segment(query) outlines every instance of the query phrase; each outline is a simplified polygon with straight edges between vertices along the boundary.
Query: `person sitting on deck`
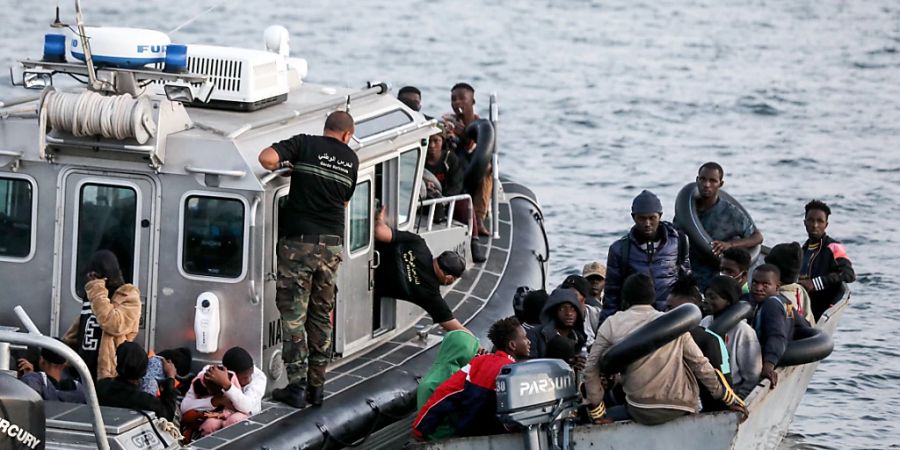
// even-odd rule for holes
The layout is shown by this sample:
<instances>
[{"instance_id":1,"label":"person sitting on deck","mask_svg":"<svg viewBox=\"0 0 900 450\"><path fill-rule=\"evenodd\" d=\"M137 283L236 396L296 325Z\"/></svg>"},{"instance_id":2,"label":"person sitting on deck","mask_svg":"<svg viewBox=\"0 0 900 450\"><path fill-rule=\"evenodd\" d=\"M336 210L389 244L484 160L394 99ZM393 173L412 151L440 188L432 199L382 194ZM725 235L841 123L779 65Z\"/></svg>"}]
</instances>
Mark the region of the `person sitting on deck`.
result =
<instances>
[{"instance_id":1,"label":"person sitting on deck","mask_svg":"<svg viewBox=\"0 0 900 450\"><path fill-rule=\"evenodd\" d=\"M740 287L742 300L751 301L749 294L749 274L751 263L751 255L747 250L742 248L733 247L723 251L720 266L720 274L729 276L737 281Z\"/></svg>"},{"instance_id":2,"label":"person sitting on deck","mask_svg":"<svg viewBox=\"0 0 900 450\"><path fill-rule=\"evenodd\" d=\"M168 360L175 365L177 374L176 386L183 395L187 390L187 382L183 388L181 382L190 375L192 356L189 348L182 347L180 348L163 350L155 355L149 355L148 368L141 382L141 390L150 394L155 395L159 395L159 380L165 380L165 374L163 368L163 361Z\"/></svg>"},{"instance_id":3,"label":"person sitting on deck","mask_svg":"<svg viewBox=\"0 0 900 450\"><path fill-rule=\"evenodd\" d=\"M202 436L232 425L260 412L267 382L265 374L255 366L252 358L246 350L240 347L233 347L223 354L222 365L208 365L204 367L191 384L190 389L181 404L182 418L182 428L189 440L198 428Z\"/></svg>"},{"instance_id":4,"label":"person sitting on deck","mask_svg":"<svg viewBox=\"0 0 900 450\"><path fill-rule=\"evenodd\" d=\"M654 306L661 311L665 310L669 290L679 276L691 272L691 262L688 256L688 239L670 223L662 220L662 204L656 195L649 191L645 190L633 199L631 213L634 224L629 233L611 245L608 252L606 284L601 319L601 323L619 310L622 285L625 279L632 273L650 273L654 279L657 296Z\"/></svg>"},{"instance_id":5,"label":"person sitting on deck","mask_svg":"<svg viewBox=\"0 0 900 450\"><path fill-rule=\"evenodd\" d=\"M547 343L556 336L562 336L573 342L574 348L580 350L586 346L586 337L584 333L584 318L582 306L578 299L578 294L575 289L561 287L554 290L550 295L541 313L541 325L528 330L528 337L531 344L529 358L547 358ZM566 361L573 367L584 368L584 357L575 357L579 360Z\"/></svg>"},{"instance_id":6,"label":"person sitting on deck","mask_svg":"<svg viewBox=\"0 0 900 450\"><path fill-rule=\"evenodd\" d=\"M417 392L417 410L423 406L437 387L472 360L476 356L480 346L479 340L467 331L461 330L454 330L445 335L440 346L437 357L429 370L421 380Z\"/></svg>"},{"instance_id":7,"label":"person sitting on deck","mask_svg":"<svg viewBox=\"0 0 900 450\"><path fill-rule=\"evenodd\" d=\"M40 371L35 372L32 363L23 357L18 360L18 369L21 374L20 380L40 394L42 399L46 401L54 401L74 403L85 403L86 401L83 385L78 381L68 377L65 371L67 364L65 358L48 348L40 349L39 365Z\"/></svg>"},{"instance_id":8,"label":"person sitting on deck","mask_svg":"<svg viewBox=\"0 0 900 450\"><path fill-rule=\"evenodd\" d=\"M802 252L799 242L776 244L765 258L765 262L775 265L780 270L780 285L778 292L794 305L800 315L810 323L815 323L809 295L805 289L798 283L802 260Z\"/></svg>"},{"instance_id":9,"label":"person sitting on deck","mask_svg":"<svg viewBox=\"0 0 900 450\"><path fill-rule=\"evenodd\" d=\"M730 356L724 339L716 333L703 326L699 325L690 330L691 336L703 354L714 368L723 374L728 384L733 386L731 372ZM667 311L675 308L683 304L690 303L701 309L703 299L695 280L689 275L678 279L672 287L667 300ZM727 405L720 400L715 399L704 385L700 384L700 398L703 412L719 411L728 409Z\"/></svg>"},{"instance_id":10,"label":"person sitting on deck","mask_svg":"<svg viewBox=\"0 0 900 450\"><path fill-rule=\"evenodd\" d=\"M164 361L164 368L166 379L159 385L161 392L159 397L140 391L139 384L147 369L148 359L146 351L139 345L133 342L124 342L118 346L115 353L117 377L102 379L97 384L97 395L101 406L106 406L151 411L155 413L157 417L172 421L175 415L177 394L175 384L176 368L169 360Z\"/></svg>"},{"instance_id":11,"label":"person sitting on deck","mask_svg":"<svg viewBox=\"0 0 900 450\"><path fill-rule=\"evenodd\" d=\"M528 358L530 344L524 329L515 317L507 317L492 324L488 332L488 337L497 350L493 353L477 356L438 387L419 411L413 423L413 435L416 439L433 441L458 436L471 436L495 434L503 432L505 428L496 417L496 377L504 366Z\"/></svg>"},{"instance_id":12,"label":"person sitting on deck","mask_svg":"<svg viewBox=\"0 0 900 450\"><path fill-rule=\"evenodd\" d=\"M456 155L445 144L445 136L439 133L429 137L429 141L425 164L426 173L422 173L426 189L422 192L428 192L427 198L449 197L461 194L463 189L463 173ZM445 205L435 205L435 221L442 221L446 216ZM436 183L428 179L433 177Z\"/></svg>"},{"instance_id":13,"label":"person sitting on deck","mask_svg":"<svg viewBox=\"0 0 900 450\"><path fill-rule=\"evenodd\" d=\"M606 266L599 262L595 261L585 265L582 272L582 276L588 280L590 284L590 289L588 297L585 302L590 305L602 308L603 295L606 282L606 276L607 270Z\"/></svg>"},{"instance_id":14,"label":"person sitting on deck","mask_svg":"<svg viewBox=\"0 0 900 450\"><path fill-rule=\"evenodd\" d=\"M803 245L803 259L799 283L809 292L814 317L817 321L829 307L841 300L843 293L842 283L852 283L857 279L851 262L844 246L826 234L831 208L826 204L818 200L813 200L806 204L804 224L809 238Z\"/></svg>"},{"instance_id":15,"label":"person sitting on deck","mask_svg":"<svg viewBox=\"0 0 900 450\"><path fill-rule=\"evenodd\" d=\"M734 390L740 397L745 398L757 385L762 368L761 351L759 341L754 330L745 320L741 320L730 330L726 332L724 337L730 360L730 367ZM705 298L713 313L701 319L701 325L708 328L715 318L732 305L740 301L741 293L739 281L727 275L720 275L713 278L707 288Z\"/></svg>"},{"instance_id":16,"label":"person sitting on deck","mask_svg":"<svg viewBox=\"0 0 900 450\"><path fill-rule=\"evenodd\" d=\"M763 235L756 227L751 220L738 206L726 201L721 201L719 191L724 184L724 169L717 162L707 162L700 167L696 180L699 198L694 199L700 224L712 239L711 250L715 256L720 257L724 251L730 248L740 248L749 249L763 242ZM704 261L697 248L692 248L690 254L693 270L701 290L705 289L710 280L718 273L719 267L718 261L713 265Z\"/></svg>"},{"instance_id":17,"label":"person sitting on deck","mask_svg":"<svg viewBox=\"0 0 900 450\"><path fill-rule=\"evenodd\" d=\"M751 292L752 297L756 304L756 310L753 321L754 327L760 342L763 364L760 377L771 380L771 388L775 388L778 380L778 375L775 369L793 336L796 326L810 326L797 312L793 304L777 293L780 286L780 272L777 266L770 264L763 264L755 269L752 277Z\"/></svg>"},{"instance_id":18,"label":"person sitting on deck","mask_svg":"<svg viewBox=\"0 0 900 450\"><path fill-rule=\"evenodd\" d=\"M605 321L598 330L597 338L589 354L585 372L585 386L592 420L597 423L608 423L610 419L620 420L630 418L639 423L648 425L659 424L699 410L699 395L698 382L703 384L715 399L721 399L733 410L747 414L742 400L734 394L722 374L713 368L690 335L686 333L642 358L628 365L621 378L626 396L626 405L611 408L609 419L603 402L605 387L599 367L600 360L610 348L624 339L633 331L664 314L652 307L656 297L653 280L647 274L637 273L629 276L622 287L622 299L630 307Z\"/></svg>"},{"instance_id":19,"label":"person sitting on deck","mask_svg":"<svg viewBox=\"0 0 900 450\"><path fill-rule=\"evenodd\" d=\"M569 275L559 287L575 289L578 300L581 306L582 314L584 318L583 326L583 330L586 340L585 345L589 348L595 339L596 331L600 324L601 308L598 306L594 306L587 303L587 300L590 296L590 282L584 277L577 275Z\"/></svg>"},{"instance_id":20,"label":"person sitting on deck","mask_svg":"<svg viewBox=\"0 0 900 450\"><path fill-rule=\"evenodd\" d=\"M374 232L377 250L381 256L381 262L375 272L375 298L387 297L409 301L423 308L445 331L467 330L455 317L440 292L440 285L450 285L463 275L466 268L466 261L456 251L445 251L435 258L422 237L411 232L394 230L384 222L384 208L377 212Z\"/></svg>"}]
</instances>

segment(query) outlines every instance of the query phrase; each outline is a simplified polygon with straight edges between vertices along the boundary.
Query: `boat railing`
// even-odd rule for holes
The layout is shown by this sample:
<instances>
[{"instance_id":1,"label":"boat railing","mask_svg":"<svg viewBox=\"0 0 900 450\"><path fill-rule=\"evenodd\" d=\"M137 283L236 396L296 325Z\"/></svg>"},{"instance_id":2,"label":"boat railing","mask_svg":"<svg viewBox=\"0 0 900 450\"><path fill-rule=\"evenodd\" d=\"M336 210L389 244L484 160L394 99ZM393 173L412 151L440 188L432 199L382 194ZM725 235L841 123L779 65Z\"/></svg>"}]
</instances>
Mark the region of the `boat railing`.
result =
<instances>
[{"instance_id":1,"label":"boat railing","mask_svg":"<svg viewBox=\"0 0 900 450\"><path fill-rule=\"evenodd\" d=\"M471 232L473 230L474 222L474 210L471 196L468 194L461 194L452 196L421 200L418 207L429 207L424 231L429 232L434 228L434 218L437 205L447 205L447 219L444 229L450 229L453 225L453 219L457 201L466 201L468 212L467 224ZM416 231L422 231L419 227Z\"/></svg>"},{"instance_id":2,"label":"boat railing","mask_svg":"<svg viewBox=\"0 0 900 450\"><path fill-rule=\"evenodd\" d=\"M493 179L491 201L491 227L492 237L497 240L500 236L499 231L499 205L500 183L500 176L499 161L497 141L497 128L499 120L499 105L497 93L491 93L489 107L489 119L494 128L494 146L492 158L492 175Z\"/></svg>"},{"instance_id":3,"label":"boat railing","mask_svg":"<svg viewBox=\"0 0 900 450\"><path fill-rule=\"evenodd\" d=\"M86 364L76 352L62 342L53 338L42 335L30 318L21 306L15 306L14 311L27 330L25 333L0 329L0 342L4 343L30 346L49 349L61 356L74 368L81 378L85 390L86 400L92 414L92 425L96 440L98 450L110 450L109 444L94 384Z\"/></svg>"}]
</instances>

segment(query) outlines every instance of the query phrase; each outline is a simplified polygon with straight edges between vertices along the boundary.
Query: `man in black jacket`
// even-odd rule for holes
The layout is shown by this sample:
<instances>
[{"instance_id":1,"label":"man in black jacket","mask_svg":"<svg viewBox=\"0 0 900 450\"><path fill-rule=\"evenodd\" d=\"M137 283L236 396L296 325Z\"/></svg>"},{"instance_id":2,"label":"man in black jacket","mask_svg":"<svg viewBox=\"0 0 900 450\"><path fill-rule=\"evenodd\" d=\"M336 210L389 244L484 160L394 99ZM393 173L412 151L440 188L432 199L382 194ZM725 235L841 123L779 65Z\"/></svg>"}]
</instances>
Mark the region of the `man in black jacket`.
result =
<instances>
[{"instance_id":1,"label":"man in black jacket","mask_svg":"<svg viewBox=\"0 0 900 450\"><path fill-rule=\"evenodd\" d=\"M170 421L174 418L177 394L175 387L176 368L172 362L164 359L163 366L166 378L164 382L158 383L162 394L158 398L140 390L140 382L147 368L148 360L147 354L141 346L133 342L126 342L120 344L116 351L116 363L117 377L100 380L97 385L97 393L100 405L149 411L154 412L158 418L164 418Z\"/></svg>"},{"instance_id":2,"label":"man in black jacket","mask_svg":"<svg viewBox=\"0 0 900 450\"><path fill-rule=\"evenodd\" d=\"M780 283L780 272L777 266L770 264L763 264L755 269L752 279L751 290L751 295L756 305L756 311L752 323L759 339L762 352L763 367L760 378L768 378L771 382L771 389L776 386L778 379L775 369L794 335L795 328L801 326L810 327L807 321L801 317L792 303L777 293Z\"/></svg>"},{"instance_id":3,"label":"man in black jacket","mask_svg":"<svg viewBox=\"0 0 900 450\"><path fill-rule=\"evenodd\" d=\"M826 234L829 218L831 211L828 205L818 200L813 200L806 204L804 224L809 238L803 246L803 259L799 282L809 293L813 313L816 320L832 305L841 299L843 292L842 283L850 283L855 281L856 277L851 262L843 245Z\"/></svg>"},{"instance_id":4,"label":"man in black jacket","mask_svg":"<svg viewBox=\"0 0 900 450\"><path fill-rule=\"evenodd\" d=\"M602 311L600 322L624 308L620 304L621 290L625 279L630 275L636 273L645 273L653 279L656 296L654 307L661 311L665 310L667 298L671 287L679 276L689 273L691 269L687 239L670 223L662 220L662 204L656 195L644 189L633 201L632 208L633 226L627 235L613 243L608 250L606 281Z\"/></svg>"}]
</instances>

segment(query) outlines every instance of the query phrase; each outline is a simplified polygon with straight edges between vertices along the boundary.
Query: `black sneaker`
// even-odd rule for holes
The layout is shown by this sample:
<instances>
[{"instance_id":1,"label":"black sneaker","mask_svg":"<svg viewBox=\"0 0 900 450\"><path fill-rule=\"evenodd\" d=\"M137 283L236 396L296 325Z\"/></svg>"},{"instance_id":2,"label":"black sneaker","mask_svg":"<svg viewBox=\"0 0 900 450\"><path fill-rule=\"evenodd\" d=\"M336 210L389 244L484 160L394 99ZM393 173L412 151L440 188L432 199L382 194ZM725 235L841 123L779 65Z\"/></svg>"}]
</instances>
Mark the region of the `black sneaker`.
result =
<instances>
[{"instance_id":1,"label":"black sneaker","mask_svg":"<svg viewBox=\"0 0 900 450\"><path fill-rule=\"evenodd\" d=\"M324 396L324 386L309 386L306 391L306 400L310 405L317 406L321 406L323 402Z\"/></svg>"},{"instance_id":2,"label":"black sneaker","mask_svg":"<svg viewBox=\"0 0 900 450\"><path fill-rule=\"evenodd\" d=\"M279 402L283 403L298 409L304 409L307 405L306 397L303 385L293 384L289 384L284 388L274 389L272 392L272 399Z\"/></svg>"}]
</instances>

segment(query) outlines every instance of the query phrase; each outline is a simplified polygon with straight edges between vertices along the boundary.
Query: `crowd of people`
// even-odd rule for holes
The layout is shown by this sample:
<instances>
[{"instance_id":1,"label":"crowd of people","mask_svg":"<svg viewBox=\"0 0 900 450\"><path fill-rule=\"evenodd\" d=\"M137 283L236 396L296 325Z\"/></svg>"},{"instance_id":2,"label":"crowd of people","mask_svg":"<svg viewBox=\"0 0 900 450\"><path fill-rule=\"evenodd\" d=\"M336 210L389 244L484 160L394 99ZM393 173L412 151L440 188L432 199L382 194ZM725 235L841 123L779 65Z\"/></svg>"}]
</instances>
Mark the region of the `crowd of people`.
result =
<instances>
[{"instance_id":1,"label":"crowd of people","mask_svg":"<svg viewBox=\"0 0 900 450\"><path fill-rule=\"evenodd\" d=\"M23 382L37 392L43 400L73 403L86 403L85 382L95 383L99 405L153 412L161 428L183 443L233 424L260 411L262 399L266 389L266 376L255 365L249 353L241 347L233 347L225 352L221 364L207 365L196 375L191 372L192 358L190 348L178 348L149 353L136 341L141 313L140 292L136 286L125 282L117 259L111 251L101 250L93 255L87 266L83 287L79 292L83 299L81 313L61 341L71 347L85 362L90 380L85 380L69 365L64 357L47 348L40 349L36 364L25 354L17 360L18 375ZM179 406L178 398L184 396Z\"/></svg>"},{"instance_id":2,"label":"crowd of people","mask_svg":"<svg viewBox=\"0 0 900 450\"><path fill-rule=\"evenodd\" d=\"M496 409L491 396L476 393L492 390L501 366L533 358L555 358L565 360L576 374L583 373L581 417L583 423L605 423L628 419L648 425L660 424L687 414L733 409L746 418L749 413L743 400L765 378L774 390L778 382L777 366L798 329L811 327L843 294L842 284L855 281L852 265L843 245L825 234L831 210L825 203L814 199L805 206L804 219L808 239L802 245L796 242L775 245L759 262L754 261L750 251L764 240L761 232L742 209L719 196L725 172L719 164L711 162L700 167L696 180L699 195L693 199L699 222L711 239L707 251L690 241L685 230L663 219L663 207L657 196L646 189L633 199L631 231L610 246L606 262L586 263L581 274L568 276L551 292L520 287L513 302L516 316L496 321L489 334L495 353L477 356L475 338L449 337L419 391L419 413L413 425L414 438L428 440L498 433L506 430L489 413ZM685 303L694 304L706 314L698 326L630 364L619 373L602 373L600 362L608 350L642 326ZM742 301L751 304L753 314L719 335L709 328L720 315Z\"/></svg>"}]
</instances>

